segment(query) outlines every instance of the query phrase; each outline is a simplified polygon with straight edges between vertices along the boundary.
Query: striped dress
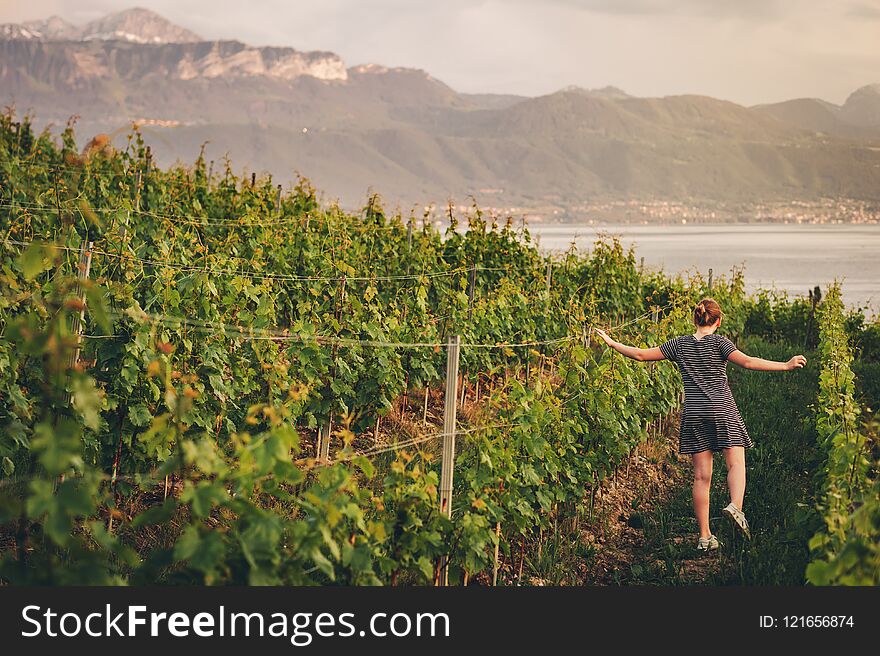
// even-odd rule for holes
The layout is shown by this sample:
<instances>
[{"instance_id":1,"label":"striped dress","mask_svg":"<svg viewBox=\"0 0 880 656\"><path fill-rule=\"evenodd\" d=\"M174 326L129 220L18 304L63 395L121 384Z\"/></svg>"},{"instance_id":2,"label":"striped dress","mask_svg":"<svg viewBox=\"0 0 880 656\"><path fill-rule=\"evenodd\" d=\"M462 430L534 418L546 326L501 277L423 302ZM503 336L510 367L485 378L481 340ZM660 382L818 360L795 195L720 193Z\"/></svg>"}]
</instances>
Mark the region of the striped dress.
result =
<instances>
[{"instance_id":1,"label":"striped dress","mask_svg":"<svg viewBox=\"0 0 880 656\"><path fill-rule=\"evenodd\" d=\"M698 339L693 335L680 336L666 342L659 347L665 358L677 364L683 380L685 395L684 409L681 416L679 449L681 454L691 454L709 450L716 451L735 446L749 448L753 445L729 387L726 370L728 358L737 348L729 338L712 333Z\"/></svg>"}]
</instances>

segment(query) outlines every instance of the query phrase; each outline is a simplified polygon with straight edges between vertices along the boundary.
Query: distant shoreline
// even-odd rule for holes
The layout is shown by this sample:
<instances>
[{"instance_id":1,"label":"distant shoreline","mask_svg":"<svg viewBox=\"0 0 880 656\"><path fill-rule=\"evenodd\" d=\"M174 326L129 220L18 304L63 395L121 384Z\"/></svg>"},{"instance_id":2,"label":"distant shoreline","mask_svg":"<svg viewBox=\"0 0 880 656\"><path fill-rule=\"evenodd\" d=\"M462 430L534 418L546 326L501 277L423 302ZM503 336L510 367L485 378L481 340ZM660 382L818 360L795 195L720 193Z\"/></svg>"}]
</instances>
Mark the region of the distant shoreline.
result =
<instances>
[{"instance_id":1,"label":"distant shoreline","mask_svg":"<svg viewBox=\"0 0 880 656\"><path fill-rule=\"evenodd\" d=\"M824 287L835 280L841 280L844 302L851 306L880 308L880 260L875 256L880 250L880 224L818 224L800 225L777 223L747 224L716 224L635 225L631 224L603 225L576 224L528 226L533 241L544 252L564 253L574 240L579 250L585 249L603 235L617 238L627 247L633 247L636 259L647 268L671 273L698 272L706 276L710 267L716 276L727 274L734 267L744 270L746 289L750 291L772 288L790 295L805 296L816 284Z\"/></svg>"}]
</instances>

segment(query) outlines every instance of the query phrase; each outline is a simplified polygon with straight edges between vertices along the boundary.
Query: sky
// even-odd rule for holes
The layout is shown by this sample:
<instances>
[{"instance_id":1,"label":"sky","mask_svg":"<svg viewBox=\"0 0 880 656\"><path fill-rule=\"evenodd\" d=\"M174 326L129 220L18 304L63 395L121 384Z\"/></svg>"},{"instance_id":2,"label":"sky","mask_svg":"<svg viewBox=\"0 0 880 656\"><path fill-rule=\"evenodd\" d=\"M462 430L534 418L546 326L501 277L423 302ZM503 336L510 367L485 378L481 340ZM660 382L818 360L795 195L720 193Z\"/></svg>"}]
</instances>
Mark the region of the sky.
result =
<instances>
[{"instance_id":1,"label":"sky","mask_svg":"<svg viewBox=\"0 0 880 656\"><path fill-rule=\"evenodd\" d=\"M365 63L422 68L459 91L542 95L570 85L592 88L614 85L637 96L660 96L695 92L748 105L815 96L839 104L856 88L880 81L880 0L131 0L0 0L0 22L16 22L58 14L76 25L135 4L155 11L208 39L234 38L253 45L289 46L303 50L329 50L342 56L348 66Z\"/></svg>"}]
</instances>

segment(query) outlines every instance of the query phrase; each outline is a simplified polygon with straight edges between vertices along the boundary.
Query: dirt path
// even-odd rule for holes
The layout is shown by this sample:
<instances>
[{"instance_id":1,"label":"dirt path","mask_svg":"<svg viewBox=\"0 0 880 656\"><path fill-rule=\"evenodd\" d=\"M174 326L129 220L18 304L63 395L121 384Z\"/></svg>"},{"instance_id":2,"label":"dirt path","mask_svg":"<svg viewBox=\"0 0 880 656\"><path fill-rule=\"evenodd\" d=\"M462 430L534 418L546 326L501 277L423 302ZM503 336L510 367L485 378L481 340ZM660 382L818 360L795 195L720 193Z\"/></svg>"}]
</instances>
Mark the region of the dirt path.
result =
<instances>
[{"instance_id":1,"label":"dirt path","mask_svg":"<svg viewBox=\"0 0 880 656\"><path fill-rule=\"evenodd\" d=\"M581 540L593 547L592 557L584 562L581 573L582 583L588 585L658 584L695 584L707 582L718 569L720 562L717 556L700 554L695 551L696 527L690 508L690 464L687 458L678 455L676 450L677 418L673 418L660 434L654 435L637 449L631 459L597 488L592 504L593 508L592 518L581 525Z\"/></svg>"}]
</instances>

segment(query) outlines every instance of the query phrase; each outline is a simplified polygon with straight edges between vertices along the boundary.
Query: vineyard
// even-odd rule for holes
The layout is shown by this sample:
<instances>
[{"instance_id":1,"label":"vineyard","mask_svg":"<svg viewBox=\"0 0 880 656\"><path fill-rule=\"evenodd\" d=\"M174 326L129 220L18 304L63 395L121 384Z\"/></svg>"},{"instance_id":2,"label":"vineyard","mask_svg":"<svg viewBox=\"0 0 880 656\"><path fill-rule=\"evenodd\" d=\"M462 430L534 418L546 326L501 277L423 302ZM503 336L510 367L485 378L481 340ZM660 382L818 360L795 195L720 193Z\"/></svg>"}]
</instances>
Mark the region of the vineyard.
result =
<instances>
[{"instance_id":1,"label":"vineyard","mask_svg":"<svg viewBox=\"0 0 880 656\"><path fill-rule=\"evenodd\" d=\"M690 308L709 289L726 310L725 333L807 342L818 329L822 364L815 421L825 462L817 487L817 509L825 523L810 543L815 557L806 574L813 583L878 582L877 441L856 398L848 342L877 328L849 321L834 287L818 307L799 299L779 302L745 295L741 275L707 281L646 271L613 238L597 242L590 252L549 256L539 252L527 229L474 210L438 229L430 216L388 214L374 195L359 214L325 205L304 178L291 188L199 158L192 167L156 168L136 131L123 152L98 147L79 154L70 125L58 143L7 114L0 125L0 463L0 580L15 584L519 584L525 563L549 535L576 529L593 492L631 458L634 449L672 423L681 396L677 370L665 363L647 366L618 357L592 340L592 327L611 327L620 339L649 346L690 330Z\"/></svg>"},{"instance_id":2,"label":"vineyard","mask_svg":"<svg viewBox=\"0 0 880 656\"><path fill-rule=\"evenodd\" d=\"M816 556L807 569L808 580L818 585L840 584L867 585L880 583L880 480L876 471L877 450L876 427L863 426L862 413L856 397L855 378L852 368L853 355L844 325L844 310L838 287L832 287L823 304L820 322L820 346L821 368L819 386L817 426L821 452L825 459L821 474L820 508L824 525L809 542Z\"/></svg>"}]
</instances>

